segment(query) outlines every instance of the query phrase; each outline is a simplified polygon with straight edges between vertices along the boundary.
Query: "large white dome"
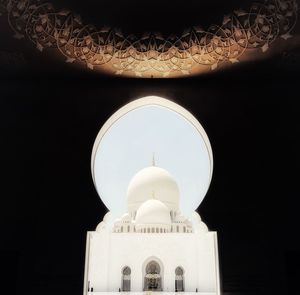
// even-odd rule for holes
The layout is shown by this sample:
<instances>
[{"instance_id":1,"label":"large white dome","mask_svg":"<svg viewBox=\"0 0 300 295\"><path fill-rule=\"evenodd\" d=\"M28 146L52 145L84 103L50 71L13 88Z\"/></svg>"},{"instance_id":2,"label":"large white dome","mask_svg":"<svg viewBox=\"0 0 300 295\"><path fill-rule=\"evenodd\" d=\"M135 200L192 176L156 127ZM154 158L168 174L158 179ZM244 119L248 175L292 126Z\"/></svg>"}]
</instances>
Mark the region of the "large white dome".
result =
<instances>
[{"instance_id":1,"label":"large white dome","mask_svg":"<svg viewBox=\"0 0 300 295\"><path fill-rule=\"evenodd\" d=\"M171 222L170 211L167 206L160 201L156 199L151 199L142 204L138 210L137 209L136 220L135 218L136 225L151 225L155 224L160 225L171 225Z\"/></svg>"},{"instance_id":2,"label":"large white dome","mask_svg":"<svg viewBox=\"0 0 300 295\"><path fill-rule=\"evenodd\" d=\"M141 205L141 204L150 199L154 198L164 203L171 210L177 210L179 205L179 191L178 186L175 180L169 172L164 169L154 166L150 166L139 171L131 180L128 187L127 196L128 212L135 212Z\"/></svg>"}]
</instances>

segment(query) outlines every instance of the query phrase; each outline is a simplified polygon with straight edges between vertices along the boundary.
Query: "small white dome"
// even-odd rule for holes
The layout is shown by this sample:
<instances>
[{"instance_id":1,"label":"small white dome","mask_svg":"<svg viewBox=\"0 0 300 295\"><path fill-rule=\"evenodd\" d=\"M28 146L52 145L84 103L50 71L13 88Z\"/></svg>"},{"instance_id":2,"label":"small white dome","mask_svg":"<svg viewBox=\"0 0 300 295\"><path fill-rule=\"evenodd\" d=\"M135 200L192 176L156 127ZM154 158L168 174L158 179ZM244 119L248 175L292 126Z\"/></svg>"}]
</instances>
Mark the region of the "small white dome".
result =
<instances>
[{"instance_id":1,"label":"small white dome","mask_svg":"<svg viewBox=\"0 0 300 295\"><path fill-rule=\"evenodd\" d=\"M101 232L101 231L106 229L106 223L102 221L102 222L99 223L96 228L96 232Z\"/></svg>"},{"instance_id":2,"label":"small white dome","mask_svg":"<svg viewBox=\"0 0 300 295\"><path fill-rule=\"evenodd\" d=\"M194 211L191 215L190 219L193 224L199 224L201 222L201 218L198 212L196 211Z\"/></svg>"},{"instance_id":3,"label":"small white dome","mask_svg":"<svg viewBox=\"0 0 300 295\"><path fill-rule=\"evenodd\" d=\"M208 232L208 228L206 224L205 223L201 221L200 223L199 223L194 226L196 234L197 233L206 233Z\"/></svg>"},{"instance_id":4,"label":"small white dome","mask_svg":"<svg viewBox=\"0 0 300 295\"><path fill-rule=\"evenodd\" d=\"M175 218L175 221L178 222L185 222L187 220L185 216L180 213L181 214L177 214Z\"/></svg>"},{"instance_id":5,"label":"small white dome","mask_svg":"<svg viewBox=\"0 0 300 295\"><path fill-rule=\"evenodd\" d=\"M179 191L178 186L175 180L169 172L164 169L154 166L150 166L139 171L131 180L129 184L127 192L128 210L129 212L136 211L142 203L154 197L162 202L169 207L170 210L174 210L178 209L179 203Z\"/></svg>"},{"instance_id":6,"label":"small white dome","mask_svg":"<svg viewBox=\"0 0 300 295\"><path fill-rule=\"evenodd\" d=\"M109 211L104 215L103 220L106 224L107 222L107 224L112 222L113 218L113 216L111 212Z\"/></svg>"},{"instance_id":7,"label":"small white dome","mask_svg":"<svg viewBox=\"0 0 300 295\"><path fill-rule=\"evenodd\" d=\"M140 207L137 211L136 217L135 221L136 225L142 224L143 225L159 224L162 225L171 225L171 222L170 211L167 206L160 201L155 199L152 199L147 201L143 204Z\"/></svg>"},{"instance_id":8,"label":"small white dome","mask_svg":"<svg viewBox=\"0 0 300 295\"><path fill-rule=\"evenodd\" d=\"M124 222L130 222L131 221L131 217L129 213L126 213L122 215L121 220Z\"/></svg>"}]
</instances>

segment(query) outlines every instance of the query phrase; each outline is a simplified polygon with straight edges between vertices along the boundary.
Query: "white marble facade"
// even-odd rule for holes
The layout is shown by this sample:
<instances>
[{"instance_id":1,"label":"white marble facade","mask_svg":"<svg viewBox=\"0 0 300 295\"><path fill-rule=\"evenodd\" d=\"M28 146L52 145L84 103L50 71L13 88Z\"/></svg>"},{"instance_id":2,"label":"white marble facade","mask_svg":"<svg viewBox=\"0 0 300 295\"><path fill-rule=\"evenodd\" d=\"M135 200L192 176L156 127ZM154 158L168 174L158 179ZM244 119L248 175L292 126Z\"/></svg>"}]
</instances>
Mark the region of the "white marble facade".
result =
<instances>
[{"instance_id":1,"label":"white marble facade","mask_svg":"<svg viewBox=\"0 0 300 295\"><path fill-rule=\"evenodd\" d=\"M208 230L196 211L188 219L181 214L179 206L180 195L176 181L168 171L153 165L143 169L136 174L129 183L127 194L127 212L111 224L108 213L97 227L96 231L88 232L87 237L85 271L84 294L102 292L141 292L146 291L169 292L196 292L214 294L220 294L217 233Z\"/></svg>"}]
</instances>

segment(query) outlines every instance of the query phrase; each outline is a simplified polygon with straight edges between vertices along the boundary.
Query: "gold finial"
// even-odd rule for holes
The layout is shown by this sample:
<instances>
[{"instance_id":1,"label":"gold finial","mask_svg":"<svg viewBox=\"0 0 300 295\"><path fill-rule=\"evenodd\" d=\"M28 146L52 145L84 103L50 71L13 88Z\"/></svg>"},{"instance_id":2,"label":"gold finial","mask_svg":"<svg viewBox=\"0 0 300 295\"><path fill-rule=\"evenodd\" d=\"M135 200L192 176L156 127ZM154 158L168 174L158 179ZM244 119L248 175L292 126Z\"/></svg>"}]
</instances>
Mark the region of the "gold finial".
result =
<instances>
[{"instance_id":1,"label":"gold finial","mask_svg":"<svg viewBox=\"0 0 300 295\"><path fill-rule=\"evenodd\" d=\"M155 199L156 199L154 189L152 192L152 198Z\"/></svg>"},{"instance_id":2,"label":"gold finial","mask_svg":"<svg viewBox=\"0 0 300 295\"><path fill-rule=\"evenodd\" d=\"M155 153L153 153L152 160L152 166L156 166L155 159Z\"/></svg>"}]
</instances>

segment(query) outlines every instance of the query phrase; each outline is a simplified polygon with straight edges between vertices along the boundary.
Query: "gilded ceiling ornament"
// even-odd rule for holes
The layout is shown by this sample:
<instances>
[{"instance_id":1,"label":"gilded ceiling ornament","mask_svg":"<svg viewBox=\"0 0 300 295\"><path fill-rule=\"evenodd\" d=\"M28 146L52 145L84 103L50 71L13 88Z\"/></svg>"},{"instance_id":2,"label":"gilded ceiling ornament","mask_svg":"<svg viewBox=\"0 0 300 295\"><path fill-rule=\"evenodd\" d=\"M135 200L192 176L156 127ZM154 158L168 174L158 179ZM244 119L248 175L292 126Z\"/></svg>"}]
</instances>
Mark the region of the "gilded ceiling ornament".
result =
<instances>
[{"instance_id":1,"label":"gilded ceiling ornament","mask_svg":"<svg viewBox=\"0 0 300 295\"><path fill-rule=\"evenodd\" d=\"M237 10L230 14L224 16L223 22L219 25L212 25L206 30L199 27L194 27L186 30L180 35L173 35L166 38L159 34L149 33L139 37L132 35L124 36L121 31L108 27L99 29L92 25L84 25L79 15L66 10L56 10L51 3L37 0L0 0L0 9L7 12L9 25L15 33L15 37L19 39L26 37L34 43L38 50L42 51L47 48L52 48L64 55L67 63L78 62L82 63L92 70L99 70L105 73L128 76L147 77L173 77L185 75L197 74L207 69L214 70L222 64L239 62L240 57L251 50L256 49L266 52L274 41L278 38L288 39L292 36L291 32L297 21L298 6L296 0L266 0L252 4L248 11Z\"/></svg>"}]
</instances>

